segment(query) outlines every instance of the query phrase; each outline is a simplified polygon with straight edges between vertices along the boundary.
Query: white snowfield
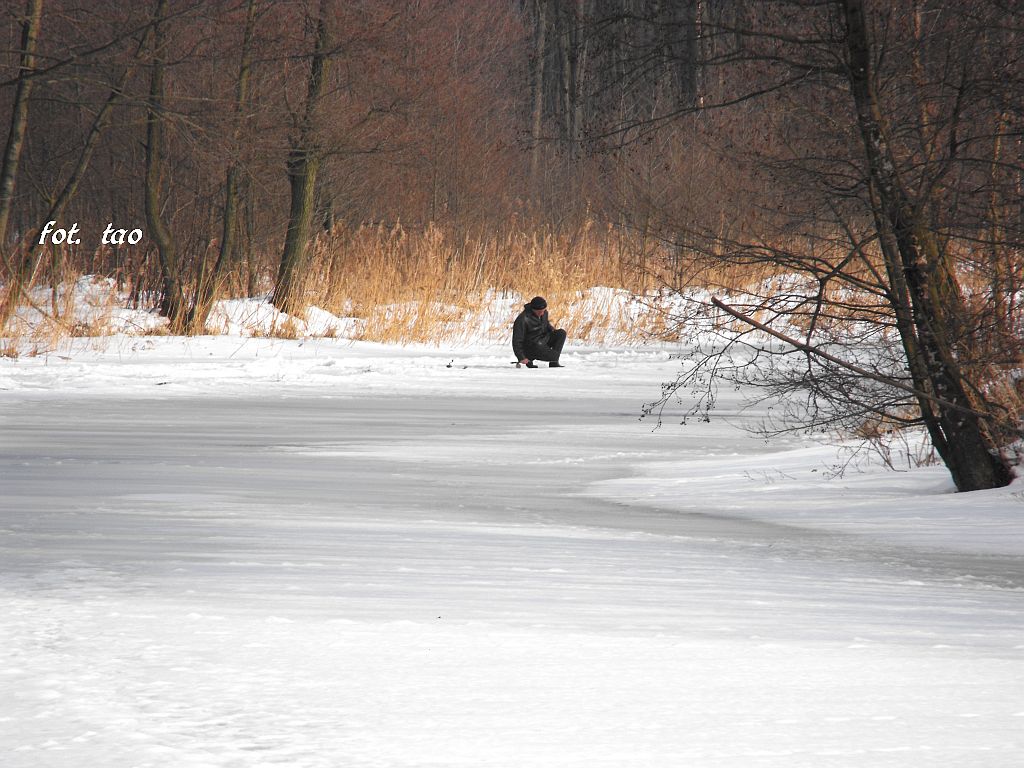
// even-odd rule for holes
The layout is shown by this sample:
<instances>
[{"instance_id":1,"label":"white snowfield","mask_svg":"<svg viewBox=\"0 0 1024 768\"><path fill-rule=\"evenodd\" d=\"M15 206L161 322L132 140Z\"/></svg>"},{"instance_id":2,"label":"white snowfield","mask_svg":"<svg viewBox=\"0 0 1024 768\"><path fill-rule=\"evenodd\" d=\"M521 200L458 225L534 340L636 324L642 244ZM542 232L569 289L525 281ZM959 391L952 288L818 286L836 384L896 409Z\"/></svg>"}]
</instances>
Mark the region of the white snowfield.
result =
<instances>
[{"instance_id":1,"label":"white snowfield","mask_svg":"<svg viewBox=\"0 0 1024 768\"><path fill-rule=\"evenodd\" d=\"M681 365L669 348L570 348L562 370L513 368L507 345L446 350L318 340L120 337L76 340L58 353L0 361L0 759L3 768L395 767L614 768L1024 766L1024 495L1020 487L958 496L941 466L896 473L859 458L838 475L845 452L799 438L769 443L741 429L761 412L741 413L742 394L723 390L713 421L679 426L674 413L658 431L638 414Z\"/></svg>"}]
</instances>

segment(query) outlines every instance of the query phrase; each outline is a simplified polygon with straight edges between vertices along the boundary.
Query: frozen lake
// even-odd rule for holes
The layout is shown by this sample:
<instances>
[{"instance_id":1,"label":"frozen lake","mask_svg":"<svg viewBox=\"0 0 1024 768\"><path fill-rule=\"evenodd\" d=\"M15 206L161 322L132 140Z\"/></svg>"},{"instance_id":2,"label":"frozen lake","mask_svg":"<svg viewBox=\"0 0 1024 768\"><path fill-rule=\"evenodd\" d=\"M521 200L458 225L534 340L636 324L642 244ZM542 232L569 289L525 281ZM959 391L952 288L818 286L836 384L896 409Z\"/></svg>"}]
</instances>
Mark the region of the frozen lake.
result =
<instances>
[{"instance_id":1,"label":"frozen lake","mask_svg":"<svg viewBox=\"0 0 1024 768\"><path fill-rule=\"evenodd\" d=\"M299 385L251 376L253 386L194 385L203 375L176 374L174 360L107 360L109 378L72 387L50 368L18 370L0 398L0 686L0 742L4 766L674 766L1017 766L1024 757L1024 564L1014 548L954 549L869 535L872 529L828 530L770 516L797 500L772 492L773 449L724 421L651 431L638 410L676 363L658 355L575 359L564 371L513 371L485 354L467 358L464 369L444 369L441 353L412 356L368 350L332 365L297 357L296 368L329 376ZM669 461L758 460L765 475L744 494L757 515L730 513L730 496L686 485L685 511L642 497L660 481L642 470ZM833 504L848 511L859 503L837 484Z\"/></svg>"}]
</instances>

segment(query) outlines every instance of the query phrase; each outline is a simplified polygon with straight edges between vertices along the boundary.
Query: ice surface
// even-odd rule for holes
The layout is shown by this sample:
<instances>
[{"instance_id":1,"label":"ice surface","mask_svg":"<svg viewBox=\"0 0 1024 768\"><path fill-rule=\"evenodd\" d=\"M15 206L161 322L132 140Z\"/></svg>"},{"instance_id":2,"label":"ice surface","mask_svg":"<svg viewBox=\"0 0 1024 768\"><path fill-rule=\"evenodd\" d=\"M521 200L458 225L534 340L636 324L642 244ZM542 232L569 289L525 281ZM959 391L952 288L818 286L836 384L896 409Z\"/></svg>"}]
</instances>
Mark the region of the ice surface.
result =
<instances>
[{"instance_id":1,"label":"ice surface","mask_svg":"<svg viewBox=\"0 0 1024 768\"><path fill-rule=\"evenodd\" d=\"M53 355L0 362L0 764L7 767L380 766L624 767L679 766L1018 766L1024 761L1024 575L1020 486L983 494L953 495L941 467L894 474L864 463L835 478L836 450L797 438L769 444L741 430L740 393L724 393L718 419L655 431L637 416L679 365L668 348L571 348L562 370L512 368L505 346L445 349L354 344L339 340L116 338L76 341Z\"/></svg>"}]
</instances>

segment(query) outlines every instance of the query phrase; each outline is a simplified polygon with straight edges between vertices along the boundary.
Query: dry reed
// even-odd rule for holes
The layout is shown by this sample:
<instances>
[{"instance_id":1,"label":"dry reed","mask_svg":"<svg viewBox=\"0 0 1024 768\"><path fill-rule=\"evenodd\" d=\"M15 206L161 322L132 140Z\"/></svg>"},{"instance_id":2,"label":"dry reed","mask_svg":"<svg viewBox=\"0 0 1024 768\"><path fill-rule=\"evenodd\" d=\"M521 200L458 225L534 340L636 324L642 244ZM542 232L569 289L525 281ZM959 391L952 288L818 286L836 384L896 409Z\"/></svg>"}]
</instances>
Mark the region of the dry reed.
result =
<instances>
[{"instance_id":1,"label":"dry reed","mask_svg":"<svg viewBox=\"0 0 1024 768\"><path fill-rule=\"evenodd\" d=\"M465 235L458 239L434 226L414 233L399 225L391 227L363 227L353 232L325 235L315 242L308 274L306 301L336 314L359 318L365 322L362 338L384 342L415 342L439 340L449 328L456 333L461 318L483 312L496 296L508 296L510 310L518 297L544 294L553 305L570 306L585 291L598 285L642 293L654 283L650 277L637 270L628 251L613 245L608 233L588 224L568 233L510 230L499 237ZM562 320L571 333L575 319L568 317Z\"/></svg>"}]
</instances>

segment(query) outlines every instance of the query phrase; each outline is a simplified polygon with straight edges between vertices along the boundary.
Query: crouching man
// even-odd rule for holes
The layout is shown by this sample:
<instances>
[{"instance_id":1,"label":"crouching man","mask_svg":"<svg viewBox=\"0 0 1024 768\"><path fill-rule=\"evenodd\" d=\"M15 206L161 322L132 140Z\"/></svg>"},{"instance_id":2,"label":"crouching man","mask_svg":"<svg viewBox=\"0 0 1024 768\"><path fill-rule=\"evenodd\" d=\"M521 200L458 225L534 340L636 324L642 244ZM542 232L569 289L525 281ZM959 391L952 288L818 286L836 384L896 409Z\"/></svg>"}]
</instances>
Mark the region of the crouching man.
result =
<instances>
[{"instance_id":1,"label":"crouching man","mask_svg":"<svg viewBox=\"0 0 1024 768\"><path fill-rule=\"evenodd\" d=\"M530 301L514 322L512 345L517 362L531 368L536 368L534 361L538 360L547 361L552 368L562 367L558 360L566 340L566 330L555 329L550 322L547 310L547 303L543 297L537 296Z\"/></svg>"}]
</instances>

